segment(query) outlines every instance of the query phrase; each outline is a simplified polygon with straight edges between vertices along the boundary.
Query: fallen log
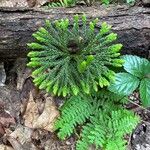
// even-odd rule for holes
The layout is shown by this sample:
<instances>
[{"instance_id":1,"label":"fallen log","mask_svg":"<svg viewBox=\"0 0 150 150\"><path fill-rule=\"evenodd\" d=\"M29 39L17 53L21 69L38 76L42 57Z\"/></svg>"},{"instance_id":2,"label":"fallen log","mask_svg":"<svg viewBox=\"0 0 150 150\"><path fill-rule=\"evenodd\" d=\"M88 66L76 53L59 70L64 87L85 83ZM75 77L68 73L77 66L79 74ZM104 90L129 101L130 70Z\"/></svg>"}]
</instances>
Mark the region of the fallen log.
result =
<instances>
[{"instance_id":1,"label":"fallen log","mask_svg":"<svg viewBox=\"0 0 150 150\"><path fill-rule=\"evenodd\" d=\"M21 57L25 57L27 52L28 52L26 44L27 43L33 40L31 34L39 27L44 24L45 19L55 20L61 18L72 18L73 15L77 14L81 15L84 12L89 20L96 18L100 18L100 23L104 21L111 25L114 32L118 33L119 38L118 39L124 46L123 53L136 54L141 56L148 57L150 49L150 9L141 7L115 6L111 6L107 8L100 6L95 6L91 7L85 7L63 8L51 9L47 10L41 9L14 8L0 8L0 59L13 58ZM100 27L100 24L97 25Z\"/></svg>"}]
</instances>

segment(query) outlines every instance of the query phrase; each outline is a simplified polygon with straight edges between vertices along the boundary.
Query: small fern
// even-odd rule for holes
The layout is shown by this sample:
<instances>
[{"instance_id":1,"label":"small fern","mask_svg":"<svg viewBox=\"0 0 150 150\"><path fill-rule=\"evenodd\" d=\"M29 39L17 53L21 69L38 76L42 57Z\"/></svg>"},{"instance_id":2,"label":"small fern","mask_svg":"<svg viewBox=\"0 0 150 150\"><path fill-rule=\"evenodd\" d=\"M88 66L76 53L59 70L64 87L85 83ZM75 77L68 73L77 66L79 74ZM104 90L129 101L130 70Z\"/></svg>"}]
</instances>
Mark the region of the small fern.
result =
<instances>
[{"instance_id":1,"label":"small fern","mask_svg":"<svg viewBox=\"0 0 150 150\"><path fill-rule=\"evenodd\" d=\"M63 3L57 2L49 2L46 7L46 8L50 8L61 7L65 7L61 4Z\"/></svg>"},{"instance_id":2,"label":"small fern","mask_svg":"<svg viewBox=\"0 0 150 150\"><path fill-rule=\"evenodd\" d=\"M108 86L110 81L114 79L115 74L111 67L113 66L117 67L121 67L123 63L122 59L118 58L120 54L119 52L122 46L121 44L112 44L117 38L117 34L110 32L111 27L104 22L101 27L98 33L96 29L96 25L99 19L96 19L87 24L87 20L85 15L82 16L82 26L78 25L80 20L78 15L75 15L73 21L73 26L71 26L68 19L64 19L58 20L53 24L48 21L46 21L45 27L41 27L33 36L36 40L35 42L27 44L32 51L27 55L30 57L30 62L27 64L34 69L32 76L33 76L35 85L39 86L39 89L46 89L46 91L55 95L59 95L68 96L66 95L71 94L77 95L80 91L89 94L93 87L95 91L98 91L98 87Z\"/></svg>"},{"instance_id":3,"label":"small fern","mask_svg":"<svg viewBox=\"0 0 150 150\"><path fill-rule=\"evenodd\" d=\"M59 7L70 7L75 6L76 2L76 0L60 0L56 2L49 2L47 5L48 8Z\"/></svg>"},{"instance_id":4,"label":"small fern","mask_svg":"<svg viewBox=\"0 0 150 150\"><path fill-rule=\"evenodd\" d=\"M124 135L131 133L139 121L139 118L136 116L131 112L125 109L123 109L122 105L126 103L128 99L125 97L120 96L104 90L102 90L92 96L74 96L69 99L64 105L61 109L61 117L57 120L55 128L59 130L58 135L61 139L65 139L68 136L70 136L78 125L83 125L83 128L81 132L81 137L77 143L76 148L78 150L87 150L90 145L94 144L97 148L101 148L107 150L125 150L127 142L124 139Z\"/></svg>"}]
</instances>

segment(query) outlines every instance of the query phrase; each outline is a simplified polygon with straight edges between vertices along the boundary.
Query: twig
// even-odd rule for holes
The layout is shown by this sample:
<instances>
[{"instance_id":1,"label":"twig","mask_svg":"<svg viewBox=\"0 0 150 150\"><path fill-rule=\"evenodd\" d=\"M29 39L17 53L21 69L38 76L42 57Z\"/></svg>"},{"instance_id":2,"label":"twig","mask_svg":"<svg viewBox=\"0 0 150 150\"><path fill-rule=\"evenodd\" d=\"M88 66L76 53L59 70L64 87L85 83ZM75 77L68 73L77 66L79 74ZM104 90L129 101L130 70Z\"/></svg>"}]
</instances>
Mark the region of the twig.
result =
<instances>
[{"instance_id":1,"label":"twig","mask_svg":"<svg viewBox=\"0 0 150 150\"><path fill-rule=\"evenodd\" d=\"M150 113L150 110L149 110L138 104L130 100L128 101L133 104L146 111ZM146 124L150 125L150 122L146 121L141 119L142 122Z\"/></svg>"},{"instance_id":2,"label":"twig","mask_svg":"<svg viewBox=\"0 0 150 150\"><path fill-rule=\"evenodd\" d=\"M150 110L149 110L138 104L130 100L129 101L129 102L137 106L146 111L150 113Z\"/></svg>"}]
</instances>

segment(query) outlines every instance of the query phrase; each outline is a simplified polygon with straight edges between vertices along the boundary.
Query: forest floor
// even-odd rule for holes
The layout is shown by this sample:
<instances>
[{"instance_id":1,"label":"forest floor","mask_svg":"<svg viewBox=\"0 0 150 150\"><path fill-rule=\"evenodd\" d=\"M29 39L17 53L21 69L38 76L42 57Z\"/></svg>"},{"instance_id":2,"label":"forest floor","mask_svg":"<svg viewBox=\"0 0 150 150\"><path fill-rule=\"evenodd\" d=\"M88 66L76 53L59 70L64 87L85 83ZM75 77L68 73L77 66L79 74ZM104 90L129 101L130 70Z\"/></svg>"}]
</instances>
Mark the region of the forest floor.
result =
<instances>
[{"instance_id":1,"label":"forest floor","mask_svg":"<svg viewBox=\"0 0 150 150\"><path fill-rule=\"evenodd\" d=\"M26 67L27 59L23 58L17 58L19 59L6 61L3 63L0 62L0 150L75 150L75 142L78 136L74 135L64 141L60 141L57 137L56 133L53 130L53 126L56 119L59 115L58 108L62 105L63 101L61 98L52 97L44 92L45 91L40 91L33 85L31 76L31 70ZM150 150L150 109L146 109L141 106L139 101L139 96L136 92L130 96L130 100L131 100L127 106L125 106L141 116L141 122L133 132L133 134L127 136L128 140L128 150ZM8 1L0 1L0 6L7 7L15 7L17 6L22 7L27 6L25 7L39 6L43 5L48 0L28 0L24 0L19 3L19 0L12 1L6 0ZM141 6L141 0L136 4ZM94 150L94 146L89 149Z\"/></svg>"},{"instance_id":2,"label":"forest floor","mask_svg":"<svg viewBox=\"0 0 150 150\"><path fill-rule=\"evenodd\" d=\"M61 98L52 97L43 91L39 91L32 83L32 78L30 77L31 71L30 69L26 67L27 59L21 58L14 61L10 61L0 64L0 100L0 150L75 150L75 142L78 136L74 135L64 141L60 141L57 137L56 133L53 130L53 125L55 120L59 115L58 108L62 105L63 101ZM128 150L150 150L150 110L142 108L139 103L139 95L135 92L130 98L131 102L125 106L141 116L142 121L139 125L135 130L132 135L128 136ZM94 150L94 146L89 149ZM5 80L5 84L3 84Z\"/></svg>"}]
</instances>

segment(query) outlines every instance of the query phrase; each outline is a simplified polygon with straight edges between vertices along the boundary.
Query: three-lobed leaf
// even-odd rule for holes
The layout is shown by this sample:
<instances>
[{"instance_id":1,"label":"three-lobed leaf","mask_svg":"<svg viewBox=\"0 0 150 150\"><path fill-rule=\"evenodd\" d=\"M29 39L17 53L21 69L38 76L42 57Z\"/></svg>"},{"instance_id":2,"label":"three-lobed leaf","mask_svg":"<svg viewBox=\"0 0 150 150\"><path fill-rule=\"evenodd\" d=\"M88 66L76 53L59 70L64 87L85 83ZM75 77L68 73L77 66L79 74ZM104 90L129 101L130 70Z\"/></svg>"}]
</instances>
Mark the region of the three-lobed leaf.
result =
<instances>
[{"instance_id":1,"label":"three-lobed leaf","mask_svg":"<svg viewBox=\"0 0 150 150\"><path fill-rule=\"evenodd\" d=\"M150 63L147 59L138 57L138 56L129 55L125 55L124 57L123 55L123 60L124 58L125 62L123 66L126 71L131 74L137 77L142 78L146 76L146 75L150 73Z\"/></svg>"},{"instance_id":2,"label":"three-lobed leaf","mask_svg":"<svg viewBox=\"0 0 150 150\"><path fill-rule=\"evenodd\" d=\"M124 95L128 95L132 93L139 85L139 79L136 77L128 73L117 73L116 76L115 82L113 83L109 86L109 90L115 93L118 93Z\"/></svg>"},{"instance_id":3,"label":"three-lobed leaf","mask_svg":"<svg viewBox=\"0 0 150 150\"><path fill-rule=\"evenodd\" d=\"M116 76L116 81L110 85L109 90L113 92L125 95L129 95L130 94L139 87L139 89L141 100L144 106L150 106L150 63L147 59L138 57L139 56L126 55L121 58L123 58L125 62L123 65L124 69L129 73L117 73Z\"/></svg>"}]
</instances>

